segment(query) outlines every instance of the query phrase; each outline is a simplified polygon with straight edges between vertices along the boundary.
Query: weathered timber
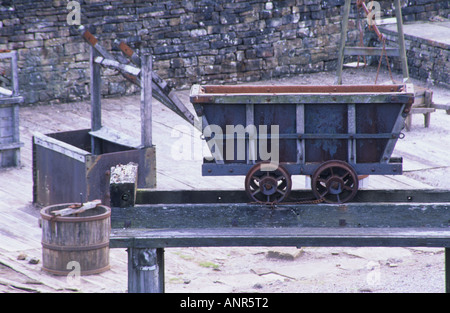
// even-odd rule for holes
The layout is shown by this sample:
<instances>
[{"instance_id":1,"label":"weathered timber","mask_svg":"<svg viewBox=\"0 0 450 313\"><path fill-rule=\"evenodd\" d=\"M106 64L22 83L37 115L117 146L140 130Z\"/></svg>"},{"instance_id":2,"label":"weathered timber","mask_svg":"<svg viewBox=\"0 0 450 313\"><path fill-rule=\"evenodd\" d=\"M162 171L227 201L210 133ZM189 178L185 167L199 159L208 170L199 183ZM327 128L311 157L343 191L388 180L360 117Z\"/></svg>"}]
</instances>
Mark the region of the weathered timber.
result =
<instances>
[{"instance_id":1,"label":"weathered timber","mask_svg":"<svg viewBox=\"0 0 450 313\"><path fill-rule=\"evenodd\" d=\"M106 67L110 67L111 68L120 70L128 74L135 75L133 76L137 76L139 75L141 71L140 69L130 65L124 64L121 63L117 61L104 58L100 56L99 56L95 58L94 62L102 65Z\"/></svg>"},{"instance_id":2,"label":"weathered timber","mask_svg":"<svg viewBox=\"0 0 450 313\"><path fill-rule=\"evenodd\" d=\"M433 105L432 97L433 93L432 90L420 87L415 87L414 90L415 93L414 98L414 102L412 106L411 110L407 117L405 121L405 127L408 132L411 129L412 117L413 114L424 114L424 127L429 127L431 119L431 113L435 112L436 108Z\"/></svg>"},{"instance_id":3,"label":"weathered timber","mask_svg":"<svg viewBox=\"0 0 450 313\"><path fill-rule=\"evenodd\" d=\"M303 204L277 205L273 206L256 204L221 203L223 204L181 204L137 205L131 208L112 208L112 228L126 227L135 228L195 228L230 227L338 227L344 226L348 228L371 227L449 227L450 215L450 208L448 203L435 203L431 204L415 203L348 203L343 205L323 204Z\"/></svg>"},{"instance_id":4,"label":"weathered timber","mask_svg":"<svg viewBox=\"0 0 450 313\"><path fill-rule=\"evenodd\" d=\"M99 205L101 205L101 200L93 200L95 201L88 202L81 205L82 204L73 204L66 208L52 211L51 213L56 216L60 216L62 217L71 215L78 214L85 212L87 210L93 209L97 207Z\"/></svg>"},{"instance_id":5,"label":"weathered timber","mask_svg":"<svg viewBox=\"0 0 450 313\"><path fill-rule=\"evenodd\" d=\"M23 97L19 96L19 86L17 60L17 51L0 51L0 59L4 59L9 58L11 67L11 79L6 79L12 86L7 85L8 89L6 88L0 87L0 168L5 167L20 166L20 149L24 144L20 142L19 119L19 104L23 102Z\"/></svg>"},{"instance_id":6,"label":"weathered timber","mask_svg":"<svg viewBox=\"0 0 450 313\"><path fill-rule=\"evenodd\" d=\"M98 51L91 47L90 50L90 81L91 103L91 131L96 131L102 128L101 116L101 75L100 77L101 70L100 66L93 60L99 55ZM101 153L100 148L100 142L97 137L91 136L91 150L92 154L97 155Z\"/></svg>"},{"instance_id":7,"label":"weathered timber","mask_svg":"<svg viewBox=\"0 0 450 313\"><path fill-rule=\"evenodd\" d=\"M384 54L385 53L389 56L399 56L399 50L396 48L386 48L384 49L380 47L345 47L344 50L344 55L357 55L364 56L362 55L371 56L379 56L383 53Z\"/></svg>"},{"instance_id":8,"label":"weathered timber","mask_svg":"<svg viewBox=\"0 0 450 313\"><path fill-rule=\"evenodd\" d=\"M135 202L137 186L138 165L134 163L130 163L126 165L118 165L111 168L110 183L110 200L111 206L118 207L124 207L133 206Z\"/></svg>"},{"instance_id":9,"label":"weathered timber","mask_svg":"<svg viewBox=\"0 0 450 313\"><path fill-rule=\"evenodd\" d=\"M161 248L156 248L154 249L145 247L141 248L135 247L128 247L128 293L164 293L164 250Z\"/></svg>"},{"instance_id":10,"label":"weathered timber","mask_svg":"<svg viewBox=\"0 0 450 313\"><path fill-rule=\"evenodd\" d=\"M12 96L13 95L13 91L2 87L0 87L0 94L8 96Z\"/></svg>"},{"instance_id":11,"label":"weathered timber","mask_svg":"<svg viewBox=\"0 0 450 313\"><path fill-rule=\"evenodd\" d=\"M145 54L140 57L142 58L141 63L141 79L142 83L141 94L141 108L140 106L141 114L141 142L144 147L148 147L152 146L152 58L150 54Z\"/></svg>"},{"instance_id":12,"label":"weathered timber","mask_svg":"<svg viewBox=\"0 0 450 313\"><path fill-rule=\"evenodd\" d=\"M219 96L213 94L205 96L197 96L194 98L190 98L197 103L201 103L203 99L207 102L219 104L258 104L269 103L274 105L283 104L295 104L299 103L310 104L328 104L339 103L343 104L354 103L364 104L387 103L404 103L409 101L410 96L392 93L393 94L355 94L351 95L345 94L319 94L316 93L312 94L293 95L283 94L254 95L250 96L245 94L232 94L224 96L223 95Z\"/></svg>"},{"instance_id":13,"label":"weathered timber","mask_svg":"<svg viewBox=\"0 0 450 313\"><path fill-rule=\"evenodd\" d=\"M413 247L425 246L432 247L448 247L450 243L450 230L446 229L398 228L302 228L244 228L240 228L172 229L147 230L139 229L112 229L110 248L124 248L128 247L143 248L188 247L250 246L319 246L323 247L346 246Z\"/></svg>"},{"instance_id":14,"label":"weathered timber","mask_svg":"<svg viewBox=\"0 0 450 313\"><path fill-rule=\"evenodd\" d=\"M244 190L165 190L137 189L136 204L165 204L202 203L245 203L249 200ZM396 203L400 202L409 203L431 203L450 202L450 191L443 189L403 190L369 190L361 189L351 203L362 203L366 202L375 203ZM306 200L315 198L310 190L293 190L291 193L291 202Z\"/></svg>"},{"instance_id":15,"label":"weathered timber","mask_svg":"<svg viewBox=\"0 0 450 313\"><path fill-rule=\"evenodd\" d=\"M337 71L335 79L335 85L341 85L342 83L342 69L344 62L344 52L347 36L349 16L350 10L351 0L345 0L345 2L343 12L343 18L341 22L341 26L340 43L338 53L338 60Z\"/></svg>"}]
</instances>

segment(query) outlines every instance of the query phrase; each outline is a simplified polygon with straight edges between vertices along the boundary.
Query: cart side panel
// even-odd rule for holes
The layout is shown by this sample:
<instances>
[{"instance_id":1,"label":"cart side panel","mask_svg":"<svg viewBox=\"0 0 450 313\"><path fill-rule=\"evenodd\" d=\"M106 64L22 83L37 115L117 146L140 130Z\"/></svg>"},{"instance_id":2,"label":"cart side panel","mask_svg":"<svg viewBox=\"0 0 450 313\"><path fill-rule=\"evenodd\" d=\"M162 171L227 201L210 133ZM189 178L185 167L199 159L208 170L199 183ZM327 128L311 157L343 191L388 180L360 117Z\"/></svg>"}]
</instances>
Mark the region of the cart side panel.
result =
<instances>
[{"instance_id":1,"label":"cart side panel","mask_svg":"<svg viewBox=\"0 0 450 313\"><path fill-rule=\"evenodd\" d=\"M68 155L34 143L33 138L33 198L33 202L42 205L47 205L70 202L66 200L79 201L81 194L86 195L86 183L85 179L86 171L85 163Z\"/></svg>"},{"instance_id":2,"label":"cart side panel","mask_svg":"<svg viewBox=\"0 0 450 313\"><path fill-rule=\"evenodd\" d=\"M388 103L384 104L361 104L356 106L356 134L377 134L381 137L383 136L380 134L393 134L393 130L396 122L401 112L403 105L400 103ZM373 138L371 139L357 139L356 149L357 163L376 163L380 162L388 142L389 138Z\"/></svg>"},{"instance_id":3,"label":"cart side panel","mask_svg":"<svg viewBox=\"0 0 450 313\"><path fill-rule=\"evenodd\" d=\"M348 134L348 118L347 105L337 104L310 104L305 106L305 133L310 134L316 134L320 136L320 134ZM338 139L307 139L305 143L306 162L322 162L333 159L338 160L347 160L348 156L348 140Z\"/></svg>"},{"instance_id":4,"label":"cart side panel","mask_svg":"<svg viewBox=\"0 0 450 313\"><path fill-rule=\"evenodd\" d=\"M235 104L231 105L221 104L216 104L212 105L203 105L204 114L207 118L209 125L215 125L219 126L225 136L227 128L226 125L235 126L242 125L244 128L246 125L246 104ZM234 153L233 158L227 157L227 149L225 140L223 140L223 150L224 163L246 163L247 155L247 151L245 151L245 159L238 157L238 152L239 147L236 139L234 141ZM211 138L206 138L207 141Z\"/></svg>"},{"instance_id":5,"label":"cart side panel","mask_svg":"<svg viewBox=\"0 0 450 313\"><path fill-rule=\"evenodd\" d=\"M271 135L277 135L271 133L271 125L275 125L278 126L279 135L294 135L293 139L280 138L279 141L278 146L272 142L273 138L267 141L267 152L272 153L271 147L278 148L278 162L296 162L297 158L297 149L295 136L296 134L296 106L292 104L259 104L254 106L254 123L258 130L258 139L263 135L260 128L261 125L267 125L267 133ZM258 141L258 161L261 161L261 152L264 151L265 147L260 147L260 143ZM271 157L275 157L275 155L271 153Z\"/></svg>"}]
</instances>

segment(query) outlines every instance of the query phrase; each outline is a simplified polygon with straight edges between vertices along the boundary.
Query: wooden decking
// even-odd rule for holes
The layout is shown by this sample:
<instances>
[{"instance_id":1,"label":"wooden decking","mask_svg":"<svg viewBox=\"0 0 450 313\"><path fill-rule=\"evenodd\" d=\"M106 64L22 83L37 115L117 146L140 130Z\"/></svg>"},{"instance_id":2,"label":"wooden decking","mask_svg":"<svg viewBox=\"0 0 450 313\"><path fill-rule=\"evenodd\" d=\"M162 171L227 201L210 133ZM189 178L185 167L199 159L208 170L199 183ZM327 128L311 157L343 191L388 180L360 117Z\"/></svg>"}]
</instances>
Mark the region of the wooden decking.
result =
<instances>
[{"instance_id":1,"label":"wooden decking","mask_svg":"<svg viewBox=\"0 0 450 313\"><path fill-rule=\"evenodd\" d=\"M32 280L42 284L30 286L40 291L57 292L125 292L127 287L127 257L124 249L112 249L110 256L111 270L101 274L82 277L80 285L74 285L65 277L54 276L41 271L42 264L33 265L24 260L16 260L19 253L25 253L30 257L41 258L41 230L38 223L39 209L32 206L32 162L31 139L34 132L47 133L90 128L90 106L88 102L48 106L26 107L20 109L20 140L25 144L21 151L21 168L0 169L0 262L24 274ZM207 150L200 137L200 133L175 114L154 100L153 113L153 142L156 146L157 170L157 184L159 189L243 189L244 177L201 177L202 149ZM411 132L406 133L406 138L399 141L394 154L403 157L405 174L401 176L372 176L364 188L379 189L420 189L438 187L443 187L442 178L448 179L450 159L448 151L450 143L447 126L450 120L443 110L433 115L430 129L425 129L421 120L413 121ZM118 99L102 99L103 125L140 139L140 96L131 96ZM307 188L304 177L294 177L294 188ZM191 108L188 97L189 90L177 92L180 99ZM305 83L301 79L268 83L290 84L295 83ZM424 173L436 173L436 181L431 184ZM321 74L328 79L332 79L333 74ZM439 90L434 90L435 95L439 95Z\"/></svg>"}]
</instances>

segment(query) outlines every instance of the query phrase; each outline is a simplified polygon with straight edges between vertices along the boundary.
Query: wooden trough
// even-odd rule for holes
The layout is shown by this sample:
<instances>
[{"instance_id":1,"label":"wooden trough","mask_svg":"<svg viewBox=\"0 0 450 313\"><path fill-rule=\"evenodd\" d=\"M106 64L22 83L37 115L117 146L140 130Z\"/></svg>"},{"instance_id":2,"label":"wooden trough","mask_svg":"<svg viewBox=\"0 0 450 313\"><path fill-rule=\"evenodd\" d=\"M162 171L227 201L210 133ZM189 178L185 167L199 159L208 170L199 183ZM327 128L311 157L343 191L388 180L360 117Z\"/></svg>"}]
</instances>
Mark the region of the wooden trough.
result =
<instances>
[{"instance_id":1,"label":"wooden trough","mask_svg":"<svg viewBox=\"0 0 450 313\"><path fill-rule=\"evenodd\" d=\"M98 132L93 132L89 129L47 134L34 134L33 139L33 202L43 206L76 201L80 201L80 193L83 201L88 201L101 198L103 204L109 205L109 169L116 164L134 162L140 164L139 186L151 188L155 185L155 147L141 147L138 143L130 141L117 132L115 137L110 129L109 133L105 128ZM93 139L101 149L100 153L91 153Z\"/></svg>"},{"instance_id":2,"label":"wooden trough","mask_svg":"<svg viewBox=\"0 0 450 313\"><path fill-rule=\"evenodd\" d=\"M152 89L143 83L141 90L141 138L137 139L125 135L101 125L101 80L100 71L101 65L94 60L98 57L98 52L91 46L90 64L91 68L91 129L78 130L47 134L34 134L33 139L33 202L45 206L54 204L101 199L103 204L109 205L109 172L112 166L133 162L139 164L139 176L138 187L143 188L151 188L156 186L156 169L155 148L151 143L151 99ZM147 80L151 71L151 58L145 55L141 75L143 81Z\"/></svg>"}]
</instances>

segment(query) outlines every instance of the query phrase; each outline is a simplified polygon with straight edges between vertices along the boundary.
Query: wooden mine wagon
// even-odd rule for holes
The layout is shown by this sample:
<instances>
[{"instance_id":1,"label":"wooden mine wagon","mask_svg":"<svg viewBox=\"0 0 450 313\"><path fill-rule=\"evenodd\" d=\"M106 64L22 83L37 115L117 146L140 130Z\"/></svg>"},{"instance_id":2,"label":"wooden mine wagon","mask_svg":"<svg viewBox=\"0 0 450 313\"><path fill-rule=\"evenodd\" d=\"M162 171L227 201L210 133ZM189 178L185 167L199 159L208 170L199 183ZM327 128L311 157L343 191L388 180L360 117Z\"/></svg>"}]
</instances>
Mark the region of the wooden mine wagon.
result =
<instances>
[{"instance_id":1,"label":"wooden mine wagon","mask_svg":"<svg viewBox=\"0 0 450 313\"><path fill-rule=\"evenodd\" d=\"M245 190L253 201L270 203L287 201L292 186L291 175L310 175L312 192L318 200L333 203L342 203L352 200L358 189L358 175L402 175L402 158L391 158L397 140L403 136L401 131L414 99L414 92L411 85L395 85L347 85L325 86L244 86L194 85L191 90L190 99L202 124L203 134L212 154L212 158L205 158L202 168L202 176L245 175Z\"/></svg>"}]
</instances>

